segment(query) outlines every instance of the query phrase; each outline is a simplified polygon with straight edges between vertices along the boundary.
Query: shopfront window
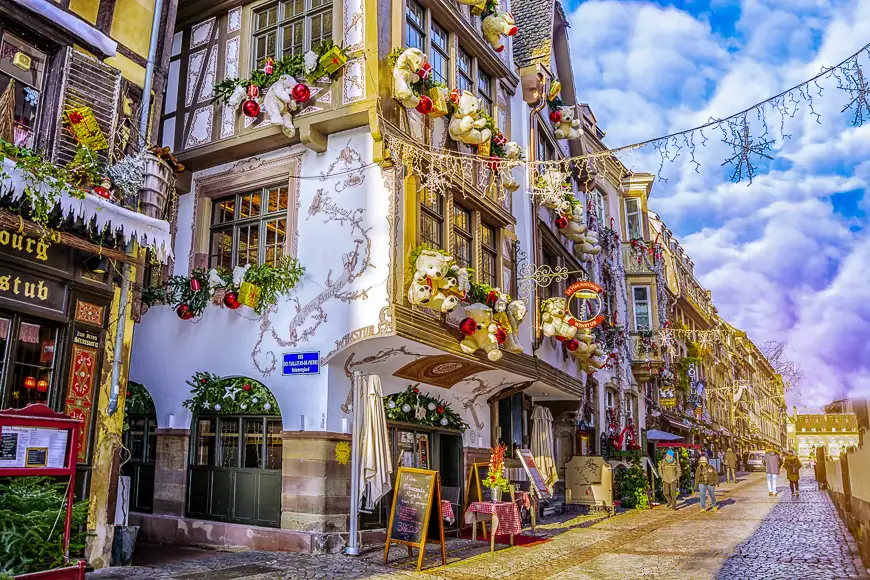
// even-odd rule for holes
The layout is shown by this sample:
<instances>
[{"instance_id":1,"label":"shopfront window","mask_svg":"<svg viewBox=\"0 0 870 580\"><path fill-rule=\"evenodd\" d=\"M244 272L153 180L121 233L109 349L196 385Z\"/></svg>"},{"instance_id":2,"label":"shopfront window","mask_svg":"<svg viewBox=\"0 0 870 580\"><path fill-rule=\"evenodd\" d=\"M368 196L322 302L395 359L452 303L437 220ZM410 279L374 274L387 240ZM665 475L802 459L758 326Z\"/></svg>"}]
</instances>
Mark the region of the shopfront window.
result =
<instances>
[{"instance_id":1,"label":"shopfront window","mask_svg":"<svg viewBox=\"0 0 870 580\"><path fill-rule=\"evenodd\" d=\"M12 91L13 99L12 106L13 138L15 146L33 147L33 136L37 127L45 72L48 58L46 54L8 31L2 31L2 39L0 39L0 94L4 94L10 84L15 84Z\"/></svg>"},{"instance_id":2,"label":"shopfront window","mask_svg":"<svg viewBox=\"0 0 870 580\"><path fill-rule=\"evenodd\" d=\"M28 319L0 318L0 336L3 342L4 360L9 360L7 383L11 396L9 406L13 408L22 408L29 404L38 403L48 404L50 391L52 386L59 334L59 326L49 323Z\"/></svg>"}]
</instances>

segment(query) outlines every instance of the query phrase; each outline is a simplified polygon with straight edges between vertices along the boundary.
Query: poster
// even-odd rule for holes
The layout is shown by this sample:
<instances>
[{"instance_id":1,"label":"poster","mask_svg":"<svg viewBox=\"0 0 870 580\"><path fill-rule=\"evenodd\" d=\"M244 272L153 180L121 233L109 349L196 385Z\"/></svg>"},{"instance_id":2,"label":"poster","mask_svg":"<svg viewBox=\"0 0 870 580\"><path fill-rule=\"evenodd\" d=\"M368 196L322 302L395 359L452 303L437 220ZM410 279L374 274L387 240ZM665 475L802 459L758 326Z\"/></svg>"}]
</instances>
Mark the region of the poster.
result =
<instances>
[{"instance_id":1,"label":"poster","mask_svg":"<svg viewBox=\"0 0 870 580\"><path fill-rule=\"evenodd\" d=\"M58 429L46 429L30 427L3 426L0 435L0 468L46 467L51 468L65 468L67 447L68 431Z\"/></svg>"}]
</instances>

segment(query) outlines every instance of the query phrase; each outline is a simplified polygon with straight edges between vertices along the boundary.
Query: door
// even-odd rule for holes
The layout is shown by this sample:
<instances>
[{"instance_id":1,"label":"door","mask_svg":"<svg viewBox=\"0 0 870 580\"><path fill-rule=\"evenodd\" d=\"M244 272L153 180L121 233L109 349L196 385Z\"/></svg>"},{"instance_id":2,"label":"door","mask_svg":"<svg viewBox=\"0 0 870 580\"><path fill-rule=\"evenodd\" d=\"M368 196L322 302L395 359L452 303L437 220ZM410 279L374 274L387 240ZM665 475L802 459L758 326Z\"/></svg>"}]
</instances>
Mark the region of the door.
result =
<instances>
[{"instance_id":1,"label":"door","mask_svg":"<svg viewBox=\"0 0 870 580\"><path fill-rule=\"evenodd\" d=\"M156 417L152 415L137 415L133 414L127 417L124 435L124 444L130 453L130 458L122 467L122 475L130 477L131 486L130 493L130 511L150 513L153 508L154 482L156 451L156 434L157 424Z\"/></svg>"}]
</instances>

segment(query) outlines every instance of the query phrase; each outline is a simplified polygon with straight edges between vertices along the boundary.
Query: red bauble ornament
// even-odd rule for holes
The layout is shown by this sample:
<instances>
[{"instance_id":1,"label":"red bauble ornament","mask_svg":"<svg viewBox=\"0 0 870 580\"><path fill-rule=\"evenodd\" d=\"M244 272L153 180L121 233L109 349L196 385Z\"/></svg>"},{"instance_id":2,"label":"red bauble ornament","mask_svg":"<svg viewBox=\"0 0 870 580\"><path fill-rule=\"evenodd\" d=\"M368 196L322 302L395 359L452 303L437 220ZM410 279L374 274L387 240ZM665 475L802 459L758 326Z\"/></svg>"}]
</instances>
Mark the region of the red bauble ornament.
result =
<instances>
[{"instance_id":1,"label":"red bauble ornament","mask_svg":"<svg viewBox=\"0 0 870 580\"><path fill-rule=\"evenodd\" d=\"M493 140L496 145L501 146L505 144L506 144L507 140L505 136L501 133L500 132L495 135L495 136Z\"/></svg>"},{"instance_id":2,"label":"red bauble ornament","mask_svg":"<svg viewBox=\"0 0 870 580\"><path fill-rule=\"evenodd\" d=\"M489 169L494 172L498 170L502 159L495 155L491 155L489 159L488 164Z\"/></svg>"},{"instance_id":3,"label":"red bauble ornament","mask_svg":"<svg viewBox=\"0 0 870 580\"><path fill-rule=\"evenodd\" d=\"M191 278L190 283L190 287L192 291L197 292L201 289L201 284L199 280L195 278Z\"/></svg>"},{"instance_id":4,"label":"red bauble ornament","mask_svg":"<svg viewBox=\"0 0 870 580\"><path fill-rule=\"evenodd\" d=\"M131 392L129 391L126 392L126 397L130 397L131 396Z\"/></svg>"},{"instance_id":5,"label":"red bauble ornament","mask_svg":"<svg viewBox=\"0 0 870 580\"><path fill-rule=\"evenodd\" d=\"M176 313L179 318L183 320L188 320L192 318L194 314L190 311L190 307L186 304L182 303L176 307Z\"/></svg>"},{"instance_id":6,"label":"red bauble ornament","mask_svg":"<svg viewBox=\"0 0 870 580\"><path fill-rule=\"evenodd\" d=\"M254 118L258 116L260 112L260 105L254 99L249 99L244 102L242 108L244 114L248 117Z\"/></svg>"},{"instance_id":7,"label":"red bauble ornament","mask_svg":"<svg viewBox=\"0 0 870 580\"><path fill-rule=\"evenodd\" d=\"M433 107L433 103L431 98L425 95L420 97L419 102L416 107L416 110L420 113L424 115L428 115L432 111Z\"/></svg>"},{"instance_id":8,"label":"red bauble ornament","mask_svg":"<svg viewBox=\"0 0 870 580\"><path fill-rule=\"evenodd\" d=\"M247 93L248 97L252 99L255 99L259 96L260 92L259 86L252 84L248 86Z\"/></svg>"},{"instance_id":9,"label":"red bauble ornament","mask_svg":"<svg viewBox=\"0 0 870 580\"><path fill-rule=\"evenodd\" d=\"M208 379L204 378L200 380L203 385L207 384L207 380Z\"/></svg>"},{"instance_id":10,"label":"red bauble ornament","mask_svg":"<svg viewBox=\"0 0 870 580\"><path fill-rule=\"evenodd\" d=\"M444 408L444 407L439 406L437 410L439 412L437 413L443 414L445 409Z\"/></svg>"},{"instance_id":11,"label":"red bauble ornament","mask_svg":"<svg viewBox=\"0 0 870 580\"><path fill-rule=\"evenodd\" d=\"M224 303L229 309L234 310L240 307L241 303L239 302L237 293L233 291L227 291L224 297Z\"/></svg>"},{"instance_id":12,"label":"red bauble ornament","mask_svg":"<svg viewBox=\"0 0 870 580\"><path fill-rule=\"evenodd\" d=\"M291 93L294 100L298 103L304 103L309 100L311 95L309 87L302 83L297 83L293 88Z\"/></svg>"},{"instance_id":13,"label":"red bauble ornament","mask_svg":"<svg viewBox=\"0 0 870 580\"><path fill-rule=\"evenodd\" d=\"M506 341L507 336L506 332L502 329L498 327L495 334L497 342L501 345L502 344Z\"/></svg>"},{"instance_id":14,"label":"red bauble ornament","mask_svg":"<svg viewBox=\"0 0 870 580\"><path fill-rule=\"evenodd\" d=\"M413 391L415 394L419 394L419 389L415 387L413 390Z\"/></svg>"},{"instance_id":15,"label":"red bauble ornament","mask_svg":"<svg viewBox=\"0 0 870 580\"><path fill-rule=\"evenodd\" d=\"M264 73L267 75L272 75L274 71L274 67L273 60L270 56L266 62L264 68Z\"/></svg>"},{"instance_id":16,"label":"red bauble ornament","mask_svg":"<svg viewBox=\"0 0 870 580\"><path fill-rule=\"evenodd\" d=\"M477 325L476 321L472 318L466 317L459 323L459 328L463 335L467 336L471 336L475 333L477 329Z\"/></svg>"},{"instance_id":17,"label":"red bauble ornament","mask_svg":"<svg viewBox=\"0 0 870 580\"><path fill-rule=\"evenodd\" d=\"M562 114L559 110L554 110L550 112L549 117L551 122L555 124L560 122L562 118Z\"/></svg>"},{"instance_id":18,"label":"red bauble ornament","mask_svg":"<svg viewBox=\"0 0 870 580\"><path fill-rule=\"evenodd\" d=\"M572 352L576 351L579 347L579 341L575 339L571 339L565 342L565 346L568 350Z\"/></svg>"},{"instance_id":19,"label":"red bauble ornament","mask_svg":"<svg viewBox=\"0 0 870 580\"><path fill-rule=\"evenodd\" d=\"M568 225L568 220L564 216L560 216L555 220L555 224L558 229L563 229L567 227Z\"/></svg>"},{"instance_id":20,"label":"red bauble ornament","mask_svg":"<svg viewBox=\"0 0 870 580\"><path fill-rule=\"evenodd\" d=\"M100 186L94 186L92 189L92 193L102 198L107 199L111 199L111 194L109 190L104 187Z\"/></svg>"},{"instance_id":21,"label":"red bauble ornament","mask_svg":"<svg viewBox=\"0 0 870 580\"><path fill-rule=\"evenodd\" d=\"M564 337L559 335L555 335L554 337L557 341L562 342L563 342L566 340L568 340Z\"/></svg>"},{"instance_id":22,"label":"red bauble ornament","mask_svg":"<svg viewBox=\"0 0 870 580\"><path fill-rule=\"evenodd\" d=\"M244 390L246 391L250 391L251 389L251 385L249 384L245 384L243 387Z\"/></svg>"}]
</instances>

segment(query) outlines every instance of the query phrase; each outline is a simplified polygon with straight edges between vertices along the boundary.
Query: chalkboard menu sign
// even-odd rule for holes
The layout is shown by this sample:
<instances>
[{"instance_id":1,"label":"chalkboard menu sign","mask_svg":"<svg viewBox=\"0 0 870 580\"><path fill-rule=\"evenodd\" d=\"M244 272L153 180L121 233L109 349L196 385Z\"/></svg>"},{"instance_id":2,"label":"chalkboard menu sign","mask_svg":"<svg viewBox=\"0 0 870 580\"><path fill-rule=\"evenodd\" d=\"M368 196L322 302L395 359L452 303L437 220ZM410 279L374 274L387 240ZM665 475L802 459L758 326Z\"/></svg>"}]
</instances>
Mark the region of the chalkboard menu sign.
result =
<instances>
[{"instance_id":1,"label":"chalkboard menu sign","mask_svg":"<svg viewBox=\"0 0 870 580\"><path fill-rule=\"evenodd\" d=\"M532 454L530 450L526 449L517 449L517 454L537 494L540 498L545 499L550 497L550 491L537 467Z\"/></svg>"},{"instance_id":2,"label":"chalkboard menu sign","mask_svg":"<svg viewBox=\"0 0 870 580\"><path fill-rule=\"evenodd\" d=\"M27 448L26 452L25 463L25 467L45 467L47 464L48 448L44 447L39 448Z\"/></svg>"},{"instance_id":3,"label":"chalkboard menu sign","mask_svg":"<svg viewBox=\"0 0 870 580\"><path fill-rule=\"evenodd\" d=\"M430 519L432 516L437 519L441 546L443 564L446 564L446 552L444 541L443 522L441 518L440 479L437 471L408 468L399 468L393 495L393 502L389 522L384 557L385 565L388 559L390 543L407 544L410 557L411 547L419 547L417 570L421 571Z\"/></svg>"}]
</instances>

